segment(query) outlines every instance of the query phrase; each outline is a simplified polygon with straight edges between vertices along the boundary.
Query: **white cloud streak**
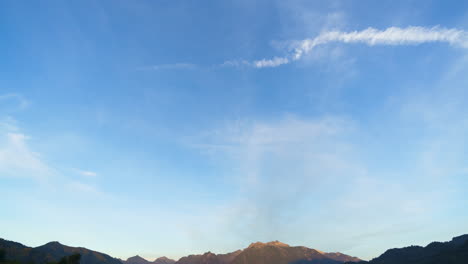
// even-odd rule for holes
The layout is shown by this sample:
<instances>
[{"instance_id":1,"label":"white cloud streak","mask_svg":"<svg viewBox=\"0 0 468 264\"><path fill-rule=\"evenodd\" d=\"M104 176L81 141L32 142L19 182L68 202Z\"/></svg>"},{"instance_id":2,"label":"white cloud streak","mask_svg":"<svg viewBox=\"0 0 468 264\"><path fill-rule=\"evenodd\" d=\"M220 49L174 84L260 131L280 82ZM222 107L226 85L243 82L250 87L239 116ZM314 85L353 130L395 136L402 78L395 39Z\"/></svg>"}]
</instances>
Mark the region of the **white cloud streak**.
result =
<instances>
[{"instance_id":1,"label":"white cloud streak","mask_svg":"<svg viewBox=\"0 0 468 264\"><path fill-rule=\"evenodd\" d=\"M269 67L276 67L285 64L289 63L291 61L287 58L283 57L275 57L275 58L267 60L265 59L254 61L254 67L258 68Z\"/></svg>"},{"instance_id":2,"label":"white cloud streak","mask_svg":"<svg viewBox=\"0 0 468 264\"><path fill-rule=\"evenodd\" d=\"M1 135L0 152L0 173L6 176L41 178L52 175L55 172L44 162L39 154L31 150L27 143L28 137L21 133L12 132L8 132Z\"/></svg>"},{"instance_id":3,"label":"white cloud streak","mask_svg":"<svg viewBox=\"0 0 468 264\"><path fill-rule=\"evenodd\" d=\"M96 177L98 174L97 173L93 171L77 170L77 173L83 176L88 177Z\"/></svg>"},{"instance_id":4,"label":"white cloud streak","mask_svg":"<svg viewBox=\"0 0 468 264\"><path fill-rule=\"evenodd\" d=\"M416 26L405 27L407 28L391 27L384 30L379 30L371 27L361 31L344 32L340 31L329 31L321 33L317 37L300 41L294 43L291 53L284 57L275 57L271 59L264 59L251 62L250 65L256 68L275 67L295 61L299 60L304 56L311 52L315 47L335 42L344 43L362 43L370 46L381 45L416 45L426 43L435 43L433 42L447 43L453 46L464 48L468 48L468 32L463 30L438 27L438 26L429 28Z\"/></svg>"},{"instance_id":5,"label":"white cloud streak","mask_svg":"<svg viewBox=\"0 0 468 264\"><path fill-rule=\"evenodd\" d=\"M197 65L190 63L174 63L172 64L160 64L143 67L139 68L139 70L145 71L149 71L154 70L152 71L167 70L176 70L193 69L197 68Z\"/></svg>"},{"instance_id":6,"label":"white cloud streak","mask_svg":"<svg viewBox=\"0 0 468 264\"><path fill-rule=\"evenodd\" d=\"M233 67L270 68L292 63L301 59L306 55L313 51L315 47L332 43L343 43L347 44L360 43L370 46L381 45L395 46L400 45L417 45L425 43L447 43L453 46L468 49L468 31L452 28L446 28L438 26L432 27L410 26L404 28L396 27L392 27L382 30L370 27L360 31L342 32L344 31L325 31L314 38L306 39L299 41L291 41L290 52L284 56L277 56L250 61L242 59L236 60L228 60L221 64L213 65L213 67ZM199 65L182 62L184 63L161 64L138 68L138 70L145 71L176 70L182 70L195 69L200 67Z\"/></svg>"}]
</instances>

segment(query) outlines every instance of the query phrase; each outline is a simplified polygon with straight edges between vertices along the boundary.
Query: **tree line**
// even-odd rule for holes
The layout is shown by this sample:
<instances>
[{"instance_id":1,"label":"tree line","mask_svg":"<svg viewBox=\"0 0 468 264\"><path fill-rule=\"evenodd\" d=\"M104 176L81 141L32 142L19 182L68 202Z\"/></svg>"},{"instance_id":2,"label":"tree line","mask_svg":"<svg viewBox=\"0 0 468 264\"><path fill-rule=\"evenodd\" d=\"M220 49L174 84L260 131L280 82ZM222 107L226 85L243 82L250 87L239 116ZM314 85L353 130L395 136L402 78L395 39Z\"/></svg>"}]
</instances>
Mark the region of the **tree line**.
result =
<instances>
[{"instance_id":1,"label":"tree line","mask_svg":"<svg viewBox=\"0 0 468 264\"><path fill-rule=\"evenodd\" d=\"M78 253L63 257L58 261L56 262L48 262L45 264L80 264L81 256L82 255ZM0 249L0 264L36 264L32 262L23 263L19 261L15 260L7 260L6 256L6 252L4 249Z\"/></svg>"}]
</instances>

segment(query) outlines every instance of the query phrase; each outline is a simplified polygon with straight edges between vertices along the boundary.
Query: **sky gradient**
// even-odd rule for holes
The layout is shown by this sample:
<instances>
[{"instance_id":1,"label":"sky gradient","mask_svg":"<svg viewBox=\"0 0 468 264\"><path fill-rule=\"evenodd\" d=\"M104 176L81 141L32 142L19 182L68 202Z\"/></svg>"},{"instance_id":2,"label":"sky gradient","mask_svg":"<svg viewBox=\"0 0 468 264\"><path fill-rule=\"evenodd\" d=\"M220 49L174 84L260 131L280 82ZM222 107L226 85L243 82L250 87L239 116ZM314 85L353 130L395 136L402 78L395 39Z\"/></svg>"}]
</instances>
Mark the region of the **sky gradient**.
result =
<instances>
[{"instance_id":1,"label":"sky gradient","mask_svg":"<svg viewBox=\"0 0 468 264\"><path fill-rule=\"evenodd\" d=\"M448 240L454 236L468 233L468 164L468 85L468 1L405 1L205 0L121 0L39 1L5 0L0 2L0 194L0 237L35 247L53 240L72 246L82 246L122 258L138 254L149 259L164 256L175 258L208 251L223 253L246 247L252 242L278 240L293 245L301 245L325 251L338 251L365 259L377 256L388 248Z\"/></svg>"}]
</instances>

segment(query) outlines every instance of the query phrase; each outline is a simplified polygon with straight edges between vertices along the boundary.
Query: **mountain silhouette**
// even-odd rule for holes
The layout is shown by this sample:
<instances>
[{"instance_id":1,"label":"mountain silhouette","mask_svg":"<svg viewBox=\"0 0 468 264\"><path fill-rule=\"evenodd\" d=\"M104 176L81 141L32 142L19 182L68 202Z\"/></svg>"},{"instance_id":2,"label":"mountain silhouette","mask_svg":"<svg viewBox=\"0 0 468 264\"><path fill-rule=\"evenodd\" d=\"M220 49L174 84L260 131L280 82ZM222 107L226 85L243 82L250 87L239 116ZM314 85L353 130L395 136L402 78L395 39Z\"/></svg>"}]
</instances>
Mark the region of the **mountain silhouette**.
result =
<instances>
[{"instance_id":1,"label":"mountain silhouette","mask_svg":"<svg viewBox=\"0 0 468 264\"><path fill-rule=\"evenodd\" d=\"M208 252L201 255L191 255L182 258L175 264L307 264L335 264L352 261L360 261L360 259L340 253L326 253L305 247L292 247L284 243L276 241L266 243L258 242L251 244L245 249L226 254L215 254L211 252Z\"/></svg>"},{"instance_id":2,"label":"mountain silhouette","mask_svg":"<svg viewBox=\"0 0 468 264\"><path fill-rule=\"evenodd\" d=\"M425 247L417 246L390 249L378 257L368 261L363 261L358 258L349 256L338 252L332 253L326 253L318 250L300 246L291 246L278 241L274 241L266 243L258 242L250 244L247 248L224 254L216 254L209 252L198 255L190 255L175 261L165 257L161 257L151 262L139 256L135 256L124 260L114 258L106 254L94 251L81 247L72 247L63 245L58 242L51 242L38 247L32 248L16 242L0 239L0 263L13 263L18 264L25 263L44 264L58 261L65 257L80 254L80 264L344 264L464 264L468 264L468 235L461 235L447 242L432 242Z\"/></svg>"},{"instance_id":3,"label":"mountain silhouette","mask_svg":"<svg viewBox=\"0 0 468 264\"><path fill-rule=\"evenodd\" d=\"M137 255L136 256L128 258L127 260L123 261L121 261L125 264L174 264L175 262L175 260L170 259L166 257L161 257L156 259L152 262L149 261Z\"/></svg>"},{"instance_id":4,"label":"mountain silhouette","mask_svg":"<svg viewBox=\"0 0 468 264\"><path fill-rule=\"evenodd\" d=\"M231 264L304 264L334 264L353 261L360 261L360 259L339 253L325 253L321 251L301 246L293 246L293 247L278 241L272 241L274 242L263 243L259 242L253 243L247 248L242 251L232 262Z\"/></svg>"},{"instance_id":5,"label":"mountain silhouette","mask_svg":"<svg viewBox=\"0 0 468 264\"><path fill-rule=\"evenodd\" d=\"M468 235L461 235L463 236L454 237L450 242L432 242L425 247L417 246L412 246L401 248L390 249L378 257L368 262L364 261L359 262L359 264L438 264L468 264Z\"/></svg>"},{"instance_id":6,"label":"mountain silhouette","mask_svg":"<svg viewBox=\"0 0 468 264\"><path fill-rule=\"evenodd\" d=\"M143 258L137 255L136 256L128 258L125 262L124 260L123 263L128 264L149 264L150 262Z\"/></svg>"},{"instance_id":7,"label":"mountain silhouette","mask_svg":"<svg viewBox=\"0 0 468 264\"><path fill-rule=\"evenodd\" d=\"M124 260L117 259L105 254L80 247L71 247L63 245L58 242L51 242L35 248L28 247L16 242L0 239L0 249L4 251L6 259L12 261L16 261L20 263L34 263L38 264L43 263L55 262L64 257L74 254L81 254L81 264L96 264L100 263L105 264L336 264L348 261L360 261L360 259L340 253L325 253L317 250L299 246L293 247L278 241L274 241L266 243L258 242L250 244L247 248L229 253L225 254L215 254L211 252L207 252L199 255L191 255L181 258L177 261L164 257L159 258L152 262L146 260L138 255Z\"/></svg>"},{"instance_id":8,"label":"mountain silhouette","mask_svg":"<svg viewBox=\"0 0 468 264\"><path fill-rule=\"evenodd\" d=\"M151 263L156 264L174 264L176 261L172 259L170 259L166 257L160 257L156 259Z\"/></svg>"},{"instance_id":9,"label":"mountain silhouette","mask_svg":"<svg viewBox=\"0 0 468 264\"><path fill-rule=\"evenodd\" d=\"M205 253L201 255L190 255L182 258L178 260L175 264L230 264L235 258L238 255L243 251L239 250L237 251L225 254L216 254L209 252Z\"/></svg>"},{"instance_id":10,"label":"mountain silhouette","mask_svg":"<svg viewBox=\"0 0 468 264\"><path fill-rule=\"evenodd\" d=\"M16 242L0 239L0 247L5 253L5 260L16 261L22 263L46 263L59 261L61 258L75 254L81 254L81 264L122 264L119 260L111 257L108 255L80 247L71 247L63 245L58 242L50 242L44 245L34 248L28 247Z\"/></svg>"}]
</instances>

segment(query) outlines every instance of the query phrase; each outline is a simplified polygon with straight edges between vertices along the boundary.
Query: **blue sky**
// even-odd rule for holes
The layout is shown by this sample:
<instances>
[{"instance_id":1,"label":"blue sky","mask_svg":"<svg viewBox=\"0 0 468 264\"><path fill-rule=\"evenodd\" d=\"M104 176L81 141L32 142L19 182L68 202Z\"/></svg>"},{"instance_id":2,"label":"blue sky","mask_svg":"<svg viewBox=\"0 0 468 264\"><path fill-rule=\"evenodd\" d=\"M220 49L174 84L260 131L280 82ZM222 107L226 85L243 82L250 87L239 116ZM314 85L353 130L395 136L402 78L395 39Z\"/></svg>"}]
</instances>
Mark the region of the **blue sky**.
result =
<instances>
[{"instance_id":1,"label":"blue sky","mask_svg":"<svg viewBox=\"0 0 468 264\"><path fill-rule=\"evenodd\" d=\"M2 58L0 62L0 190L0 213L1 237L34 246L55 240L74 246L85 246L123 259L138 254L149 259L164 255L174 258L207 251L222 253L245 247L251 242L277 240L327 251L338 251L367 259L377 256L387 248L447 240L468 231L467 164L468 100L468 3L461 1L320 1L241 0L235 1L134 0L30 1L7 0L0 3L0 25Z\"/></svg>"}]
</instances>

